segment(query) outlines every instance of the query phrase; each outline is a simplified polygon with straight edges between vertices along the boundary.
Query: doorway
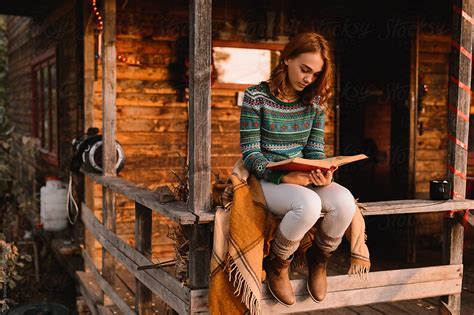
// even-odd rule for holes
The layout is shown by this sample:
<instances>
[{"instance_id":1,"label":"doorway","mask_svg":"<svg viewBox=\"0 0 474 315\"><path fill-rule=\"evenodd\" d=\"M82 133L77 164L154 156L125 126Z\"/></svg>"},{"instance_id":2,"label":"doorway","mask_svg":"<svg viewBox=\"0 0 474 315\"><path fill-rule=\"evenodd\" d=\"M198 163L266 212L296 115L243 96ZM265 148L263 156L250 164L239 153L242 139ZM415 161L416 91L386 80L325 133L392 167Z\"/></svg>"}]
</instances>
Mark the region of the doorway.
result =
<instances>
[{"instance_id":1,"label":"doorway","mask_svg":"<svg viewBox=\"0 0 474 315\"><path fill-rule=\"evenodd\" d=\"M409 198L409 193L410 125L410 108L409 104L410 86L411 39L408 33L404 36L391 36L387 35L386 20L371 21L371 31L363 38L354 39L346 37L339 38L336 44L339 81L339 125L338 155L349 155L363 153L369 156L368 160L344 166L339 171L338 181L353 192L354 196L362 201L375 201L405 199Z\"/></svg>"}]
</instances>

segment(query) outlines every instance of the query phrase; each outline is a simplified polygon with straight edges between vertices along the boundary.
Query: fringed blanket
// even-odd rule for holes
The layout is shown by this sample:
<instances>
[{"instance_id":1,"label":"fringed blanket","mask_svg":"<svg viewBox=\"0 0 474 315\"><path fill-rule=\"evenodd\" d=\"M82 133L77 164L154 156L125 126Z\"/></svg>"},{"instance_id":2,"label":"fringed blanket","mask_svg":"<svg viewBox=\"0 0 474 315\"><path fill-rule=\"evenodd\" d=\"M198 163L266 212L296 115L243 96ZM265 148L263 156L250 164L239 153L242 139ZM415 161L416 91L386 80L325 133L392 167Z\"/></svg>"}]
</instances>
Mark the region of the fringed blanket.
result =
<instances>
[{"instance_id":1,"label":"fringed blanket","mask_svg":"<svg viewBox=\"0 0 474 315\"><path fill-rule=\"evenodd\" d=\"M215 216L213 250L211 260L209 295L209 308L211 314L243 314L249 311L252 315L261 314L260 303L262 292L263 273L262 264L263 258L269 253L270 243L279 223L279 219L266 210L265 199L259 181L253 176L248 177L248 172L242 169L241 165L236 164L233 175L231 175L232 191L226 190L223 197L231 198L232 202L228 201L223 203L227 207L218 209ZM370 268L369 252L366 245L365 224L358 204L352 223L344 235L351 243L351 265L347 274L362 277L366 277ZM294 264L301 265L304 261L305 250L309 248L314 238L315 229L313 228L305 235L295 255Z\"/></svg>"}]
</instances>

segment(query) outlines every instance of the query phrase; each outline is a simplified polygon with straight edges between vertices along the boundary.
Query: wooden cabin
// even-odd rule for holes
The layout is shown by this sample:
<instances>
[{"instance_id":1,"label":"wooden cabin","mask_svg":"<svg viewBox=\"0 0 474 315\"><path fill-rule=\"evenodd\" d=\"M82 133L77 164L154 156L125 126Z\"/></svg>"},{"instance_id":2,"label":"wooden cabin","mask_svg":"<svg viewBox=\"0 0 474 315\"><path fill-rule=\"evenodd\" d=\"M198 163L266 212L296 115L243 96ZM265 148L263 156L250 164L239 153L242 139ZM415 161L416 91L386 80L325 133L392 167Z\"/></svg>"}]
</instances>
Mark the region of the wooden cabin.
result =
<instances>
[{"instance_id":1,"label":"wooden cabin","mask_svg":"<svg viewBox=\"0 0 474 315\"><path fill-rule=\"evenodd\" d=\"M47 175L55 175L67 182L72 153L70 142L91 127L98 127L104 135L104 174L74 174L75 196L82 204L82 221L69 228L84 249L82 254L87 272L78 274L82 293L88 296L92 312L100 312L112 300L123 313L136 312L114 290L117 280L129 284L137 279L135 308L140 314L150 307L153 294L179 313L206 312L207 275L213 215L210 196L213 183L228 176L235 161L240 157L239 138L239 93L258 79L263 80L290 36L300 31L313 30L323 33L331 43L336 76L332 113L328 117L324 128L327 156L367 152L372 159L361 167L341 168L337 179L367 204L367 215L376 215L379 223L402 214L413 218L401 227L411 235L408 260L414 261L416 238L433 237L439 246L444 233L451 236L445 242L444 268L430 290L418 293L417 288L442 269L419 269L420 279L403 283L414 270L400 271L400 283L380 282L384 285L396 285L405 294L376 296L363 301L351 300L347 303L371 303L415 297L449 295L449 302L440 304L448 311L459 314L462 271L462 228L454 217L446 219L446 211L471 208L472 201L464 201L466 178L474 174L465 146L467 137L470 96L454 82L463 82L463 89L471 87L471 61L464 58L471 53L471 26L458 12L472 16L470 1L432 3L428 1L380 3L371 0L364 6L341 0L329 3L304 1L297 6L288 1L214 1L194 0L189 3L143 0L62 1L50 0L39 3L24 0L20 3L0 3L0 13L8 16L9 60L9 116L16 128L14 153L18 156L16 174L22 194L17 196L32 205L26 210L32 223L39 223L38 193ZM259 77L241 81L226 75L227 56L231 51L264 53L266 64ZM177 279L174 268L138 271L136 267L178 258L177 235L189 242L190 249L184 277ZM163 185L177 186L189 175L189 202L158 203L154 190ZM442 204L429 201L429 179L451 179L457 194L454 199ZM117 178L114 169L113 139L119 140L125 150L126 166ZM339 307L347 304L313 306L303 303L298 311ZM86 290L88 279L94 279L99 289L96 297ZM386 231L371 227L368 222L369 235L385 235ZM374 272L375 279L381 279L393 271ZM265 311L280 311L267 299ZM455 176L447 165L459 171L462 176ZM441 285L446 274L450 277L447 286ZM463 54L454 43L462 42Z\"/></svg>"}]
</instances>

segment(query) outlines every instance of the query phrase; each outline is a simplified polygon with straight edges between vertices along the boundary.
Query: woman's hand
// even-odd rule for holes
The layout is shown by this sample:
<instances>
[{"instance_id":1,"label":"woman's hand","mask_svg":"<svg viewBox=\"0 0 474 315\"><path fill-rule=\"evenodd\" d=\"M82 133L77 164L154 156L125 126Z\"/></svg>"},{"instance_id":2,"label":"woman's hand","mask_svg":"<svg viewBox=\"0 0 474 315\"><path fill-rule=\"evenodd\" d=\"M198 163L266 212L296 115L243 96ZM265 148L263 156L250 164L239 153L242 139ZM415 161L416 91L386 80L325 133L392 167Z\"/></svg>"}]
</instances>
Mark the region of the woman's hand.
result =
<instances>
[{"instance_id":1,"label":"woman's hand","mask_svg":"<svg viewBox=\"0 0 474 315\"><path fill-rule=\"evenodd\" d=\"M319 169L316 171L311 171L309 176L312 183L316 186L320 187L329 185L332 181L333 173L337 168L337 167L331 169L327 171L325 175Z\"/></svg>"},{"instance_id":2,"label":"woman's hand","mask_svg":"<svg viewBox=\"0 0 474 315\"><path fill-rule=\"evenodd\" d=\"M312 183L309 172L299 171L293 171L286 174L282 177L281 182L285 183L301 185L302 186L306 186Z\"/></svg>"}]
</instances>

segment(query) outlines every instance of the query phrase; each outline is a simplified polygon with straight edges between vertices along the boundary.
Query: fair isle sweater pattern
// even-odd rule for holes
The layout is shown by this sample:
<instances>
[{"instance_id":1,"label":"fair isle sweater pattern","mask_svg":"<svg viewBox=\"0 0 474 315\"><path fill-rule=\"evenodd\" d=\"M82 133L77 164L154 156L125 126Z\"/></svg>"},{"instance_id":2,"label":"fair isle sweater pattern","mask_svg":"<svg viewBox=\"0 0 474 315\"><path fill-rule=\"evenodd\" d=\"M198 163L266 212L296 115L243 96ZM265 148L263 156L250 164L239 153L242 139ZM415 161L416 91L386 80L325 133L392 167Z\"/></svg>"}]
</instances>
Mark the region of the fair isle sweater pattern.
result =
<instances>
[{"instance_id":1,"label":"fair isle sweater pattern","mask_svg":"<svg viewBox=\"0 0 474 315\"><path fill-rule=\"evenodd\" d=\"M274 170L267 170L266 166L270 161L274 162L295 157L301 157L309 159L324 159L324 113L319 103L319 97L315 98L312 106L303 104L299 99L293 102L284 102L273 96L269 89L267 82L262 82L245 90L241 111L240 122L240 145L245 168L257 177L278 184L285 172Z\"/></svg>"}]
</instances>

